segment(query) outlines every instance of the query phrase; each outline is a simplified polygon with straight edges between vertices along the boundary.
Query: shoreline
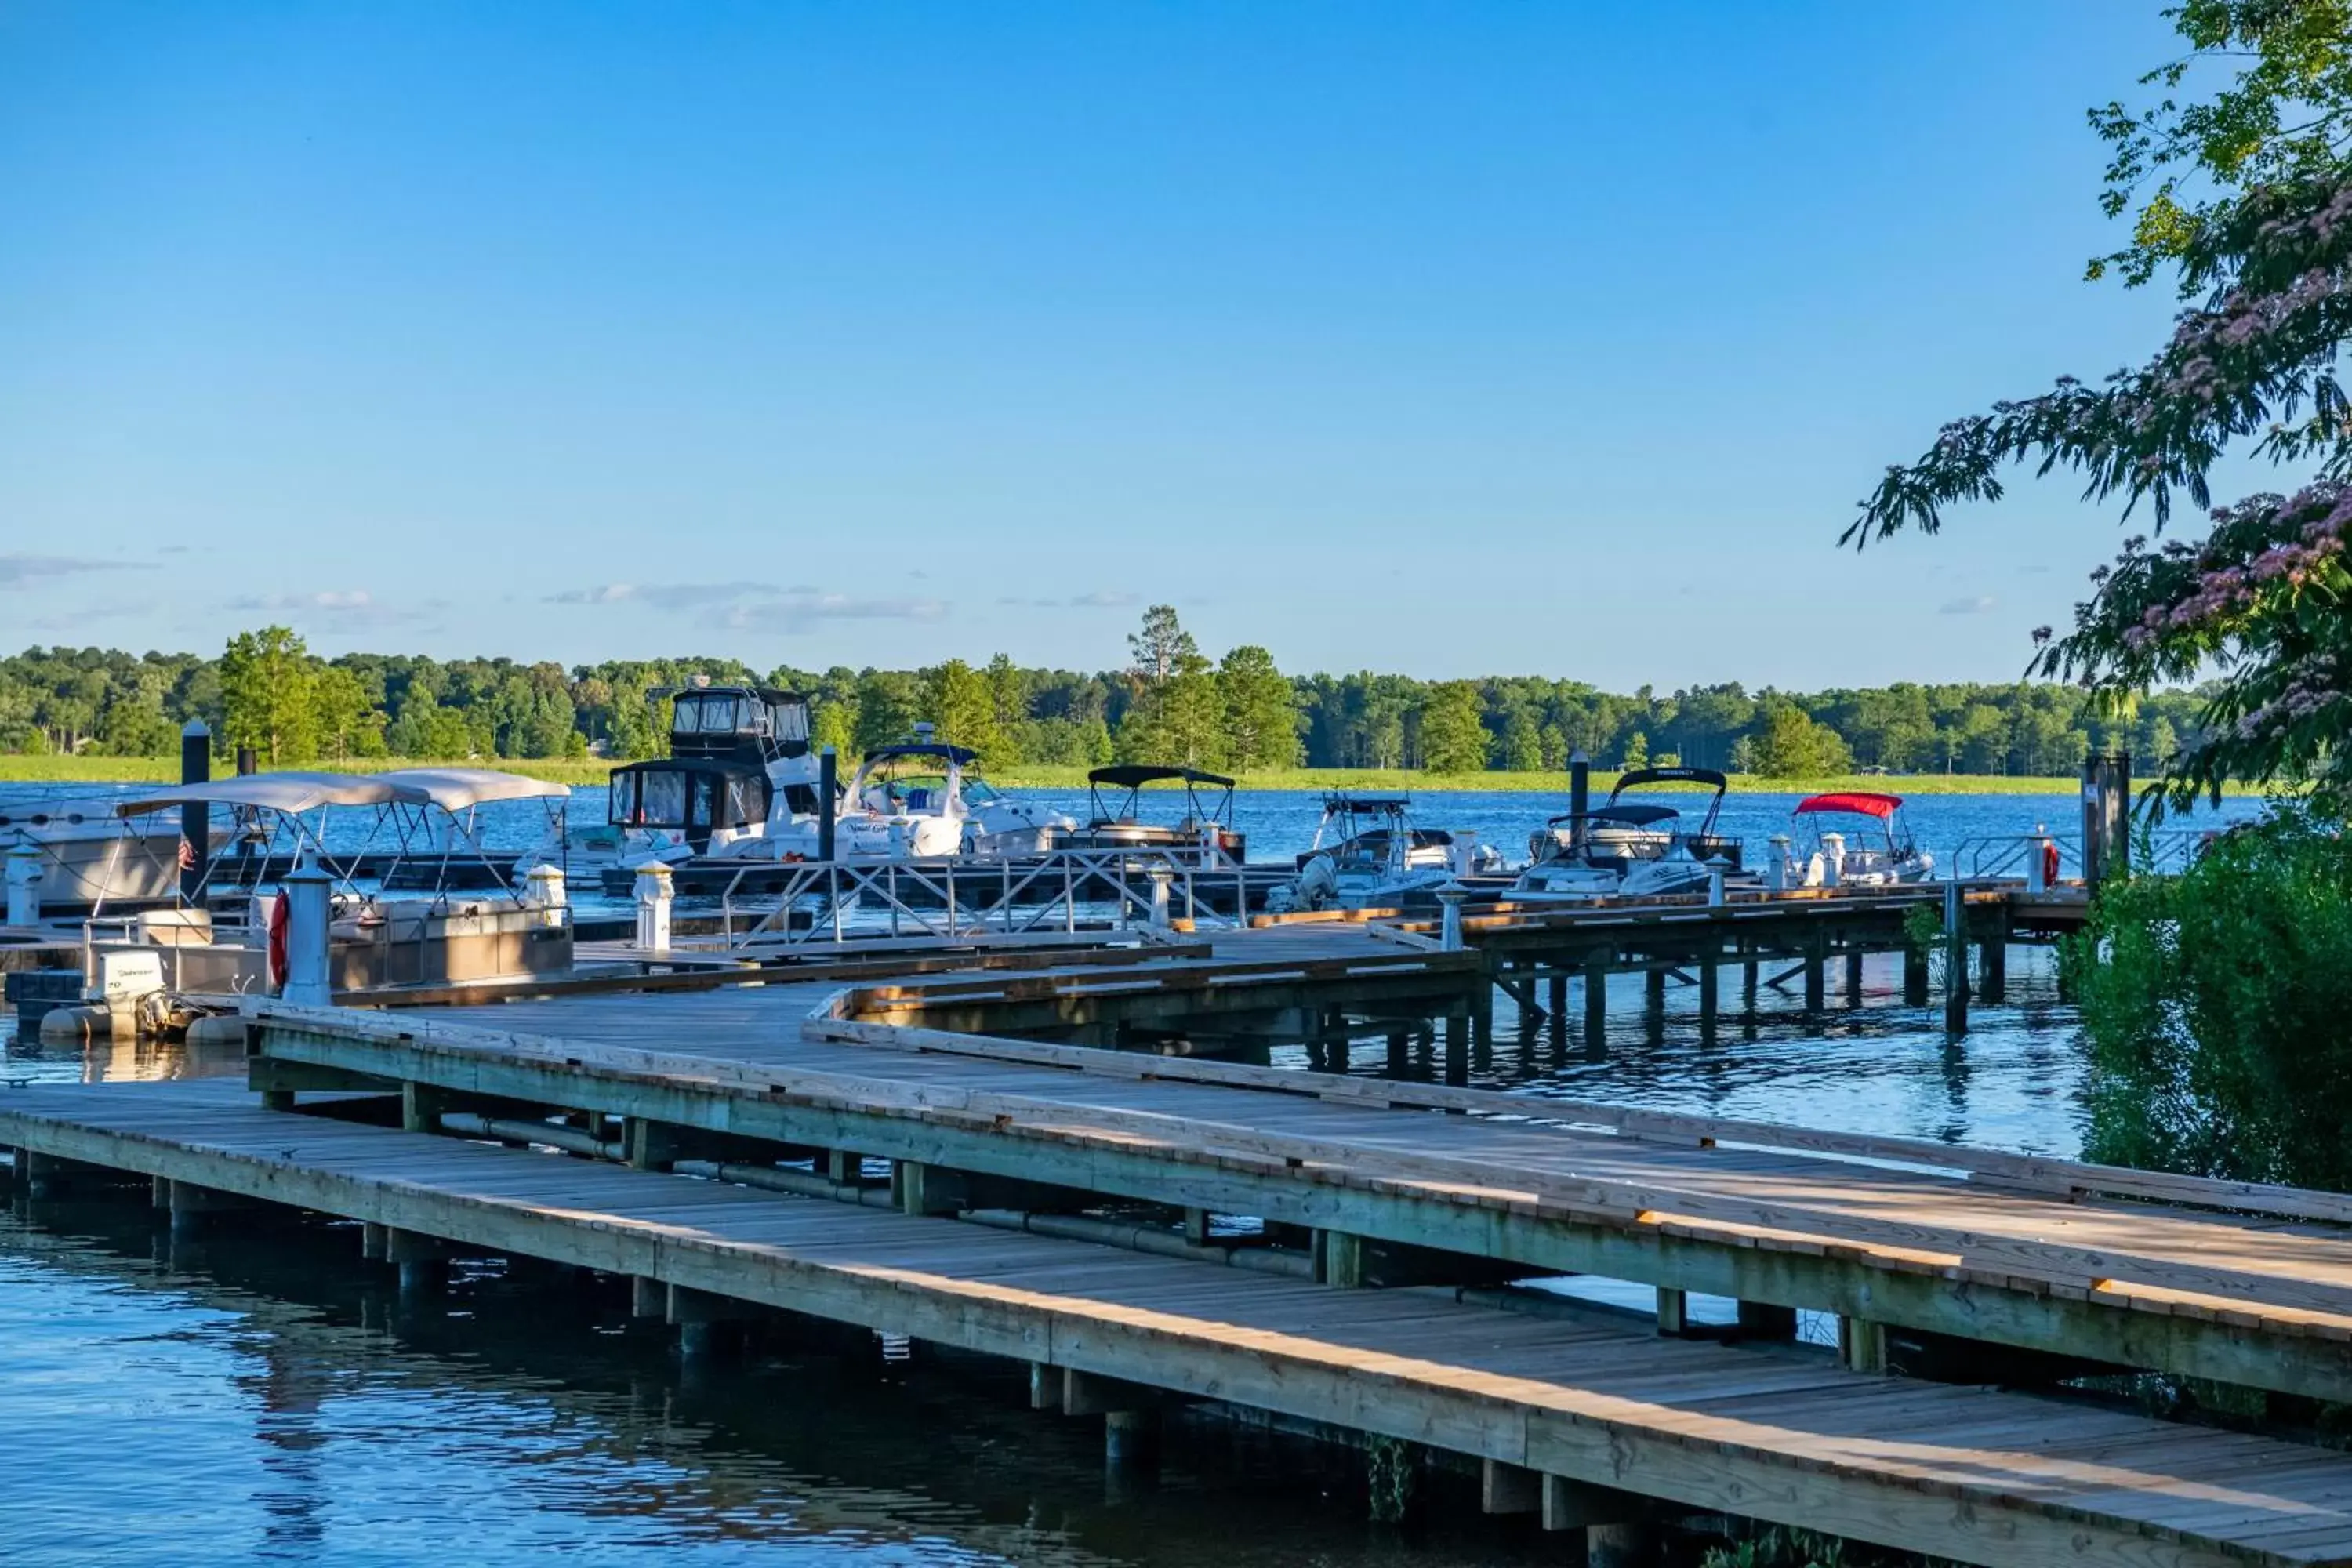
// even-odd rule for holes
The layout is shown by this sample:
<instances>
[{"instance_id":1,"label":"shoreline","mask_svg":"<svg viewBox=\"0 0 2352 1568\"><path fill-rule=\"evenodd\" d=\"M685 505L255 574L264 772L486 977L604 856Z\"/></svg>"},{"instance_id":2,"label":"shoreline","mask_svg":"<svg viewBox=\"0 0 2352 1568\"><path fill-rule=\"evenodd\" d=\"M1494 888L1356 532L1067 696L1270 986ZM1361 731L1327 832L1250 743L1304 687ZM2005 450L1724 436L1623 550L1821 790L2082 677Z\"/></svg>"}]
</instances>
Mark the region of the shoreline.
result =
<instances>
[{"instance_id":1,"label":"shoreline","mask_svg":"<svg viewBox=\"0 0 2352 1568\"><path fill-rule=\"evenodd\" d=\"M1413 770L1293 769L1236 775L1238 788L1253 791L1384 791L1417 794L1491 793L1564 794L1568 786L1565 772L1488 772L1442 775ZM1739 794L1809 794L1840 790L1875 791L1910 797L1965 795L2074 795L2082 785L2072 776L1936 774L1852 774L1822 778L1780 779L1733 773L1730 788ZM0 755L0 784L176 784L177 758L38 755ZM430 765L485 767L578 786L601 786L614 763L603 759L536 759L436 760L379 757L305 764L321 770L361 773ZM987 775L1002 787L1083 791L1087 770L1080 767L1014 766ZM1603 795L1616 783L1617 772L1594 769L1591 787ZM2260 795L2256 788L2232 787L2231 795ZM216 762L215 777L229 776Z\"/></svg>"}]
</instances>

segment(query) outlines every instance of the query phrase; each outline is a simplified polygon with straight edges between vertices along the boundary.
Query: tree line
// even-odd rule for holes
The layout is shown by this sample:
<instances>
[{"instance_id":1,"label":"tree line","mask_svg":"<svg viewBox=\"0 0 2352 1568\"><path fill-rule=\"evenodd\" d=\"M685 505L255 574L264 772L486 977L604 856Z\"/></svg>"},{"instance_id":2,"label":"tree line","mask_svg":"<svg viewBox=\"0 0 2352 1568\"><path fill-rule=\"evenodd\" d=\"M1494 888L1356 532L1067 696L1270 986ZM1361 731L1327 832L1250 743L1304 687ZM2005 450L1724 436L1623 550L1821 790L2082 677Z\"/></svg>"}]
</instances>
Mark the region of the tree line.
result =
<instances>
[{"instance_id":1,"label":"tree line","mask_svg":"<svg viewBox=\"0 0 2352 1568\"><path fill-rule=\"evenodd\" d=\"M808 693L815 739L847 754L907 738L919 721L997 767L1149 761L1249 773L1296 767L1414 769L1444 773L1560 769L1580 750L1602 768L1678 763L1773 777L1814 777L1853 772L2059 774L2074 771L2086 749L2128 748L2146 760L2167 758L2191 730L2198 695L2175 689L2095 710L2076 689L2057 683L1918 684L1801 692L1718 685L1617 695L1578 681L1519 676L1433 682L1382 673L1285 675L1265 647L1243 644L1211 660L1169 606L1153 606L1131 638L1122 668L1091 672L1019 666L1003 653L979 666L956 658L923 669L754 668L724 657L620 660L582 666L360 653L323 659L284 626L240 633L217 656L39 647L0 660L0 752L168 755L186 720L204 719L223 745L251 745L268 767L390 756L439 759L644 757L661 753L668 722L664 690L694 681L762 683Z\"/></svg>"}]
</instances>

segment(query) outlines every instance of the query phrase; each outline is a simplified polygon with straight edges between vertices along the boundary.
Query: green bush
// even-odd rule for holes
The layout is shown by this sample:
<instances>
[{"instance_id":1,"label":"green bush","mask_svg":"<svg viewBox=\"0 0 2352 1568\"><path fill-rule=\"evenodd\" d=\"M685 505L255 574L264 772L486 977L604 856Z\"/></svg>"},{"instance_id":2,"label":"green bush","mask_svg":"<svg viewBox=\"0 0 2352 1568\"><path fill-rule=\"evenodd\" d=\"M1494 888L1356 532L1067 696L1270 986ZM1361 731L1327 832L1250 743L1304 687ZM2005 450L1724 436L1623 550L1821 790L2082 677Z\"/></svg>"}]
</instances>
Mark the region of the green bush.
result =
<instances>
[{"instance_id":1,"label":"green bush","mask_svg":"<svg viewBox=\"0 0 2352 1568\"><path fill-rule=\"evenodd\" d=\"M2093 1068L2086 1153L2099 1162L2207 1175L2352 1191L2352 846L2336 825L2282 802L2266 821L2220 836L2184 875L2125 880L2102 890L2086 930L2063 950L2064 971L2078 993Z\"/></svg>"}]
</instances>

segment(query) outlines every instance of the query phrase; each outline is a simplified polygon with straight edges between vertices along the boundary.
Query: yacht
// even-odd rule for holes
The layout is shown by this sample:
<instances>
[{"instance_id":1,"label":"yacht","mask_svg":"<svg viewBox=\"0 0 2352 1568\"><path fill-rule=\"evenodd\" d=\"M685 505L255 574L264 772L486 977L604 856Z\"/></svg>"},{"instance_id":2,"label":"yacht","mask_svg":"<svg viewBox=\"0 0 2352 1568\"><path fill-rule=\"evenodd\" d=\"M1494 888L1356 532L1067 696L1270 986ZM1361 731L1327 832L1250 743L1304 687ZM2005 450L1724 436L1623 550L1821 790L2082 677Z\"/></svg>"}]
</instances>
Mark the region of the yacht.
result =
<instances>
[{"instance_id":1,"label":"yacht","mask_svg":"<svg viewBox=\"0 0 2352 1568\"><path fill-rule=\"evenodd\" d=\"M19 846L31 847L40 857L39 900L47 908L85 910L171 900L177 892L180 872L180 833L176 823L131 821L117 815L115 799L61 798L0 805L0 856Z\"/></svg>"},{"instance_id":2,"label":"yacht","mask_svg":"<svg viewBox=\"0 0 2352 1568\"><path fill-rule=\"evenodd\" d=\"M1126 763L1097 767L1088 773L1088 822L1064 839L1066 847L1166 850L1173 852L1213 851L1236 866L1245 860L1245 837L1234 825L1234 779L1185 766ZM1150 820L1143 812L1146 791L1159 785L1181 786L1182 812L1173 822Z\"/></svg>"},{"instance_id":3,"label":"yacht","mask_svg":"<svg viewBox=\"0 0 2352 1568\"><path fill-rule=\"evenodd\" d=\"M817 809L817 761L810 752L808 700L803 694L763 687L699 684L673 692L668 756L615 767L611 773L606 822L572 831L561 847L563 859L576 869L628 873L649 860L674 864L702 856L731 857L774 849L768 839L791 840L794 824L812 820ZM521 866L553 858L544 846L524 858Z\"/></svg>"},{"instance_id":4,"label":"yacht","mask_svg":"<svg viewBox=\"0 0 2352 1568\"><path fill-rule=\"evenodd\" d=\"M919 723L913 742L869 750L840 795L835 822L835 853L843 858L929 858L960 856L1001 858L1036 855L1052 849L1076 828L1074 820L1039 803L1008 797L979 775L974 752L931 739L932 726ZM814 858L814 824L803 823L795 837Z\"/></svg>"}]
</instances>

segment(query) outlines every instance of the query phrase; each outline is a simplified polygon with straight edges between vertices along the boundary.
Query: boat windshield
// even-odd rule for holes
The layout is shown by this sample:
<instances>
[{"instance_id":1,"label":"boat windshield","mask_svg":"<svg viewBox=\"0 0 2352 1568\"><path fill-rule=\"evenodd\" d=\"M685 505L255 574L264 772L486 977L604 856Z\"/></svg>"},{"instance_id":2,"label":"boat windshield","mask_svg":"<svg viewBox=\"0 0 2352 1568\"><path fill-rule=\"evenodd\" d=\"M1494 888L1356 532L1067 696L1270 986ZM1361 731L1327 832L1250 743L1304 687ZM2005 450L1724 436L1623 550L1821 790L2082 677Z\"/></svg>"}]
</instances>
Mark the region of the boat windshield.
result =
<instances>
[{"instance_id":1,"label":"boat windshield","mask_svg":"<svg viewBox=\"0 0 2352 1568\"><path fill-rule=\"evenodd\" d=\"M968 775L963 781L961 792L967 805L985 805L1003 799L1001 792L982 779Z\"/></svg>"},{"instance_id":2,"label":"boat windshield","mask_svg":"<svg viewBox=\"0 0 2352 1568\"><path fill-rule=\"evenodd\" d=\"M764 705L735 693L705 692L681 694L674 700L672 724L673 733L731 734L761 732L763 727L761 721L765 715Z\"/></svg>"},{"instance_id":3,"label":"boat windshield","mask_svg":"<svg viewBox=\"0 0 2352 1568\"><path fill-rule=\"evenodd\" d=\"M949 795L947 776L937 773L908 773L870 779L861 793L864 807L889 814L943 814Z\"/></svg>"}]
</instances>

